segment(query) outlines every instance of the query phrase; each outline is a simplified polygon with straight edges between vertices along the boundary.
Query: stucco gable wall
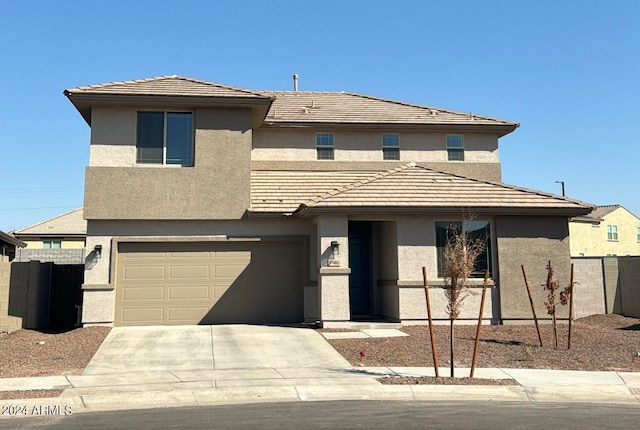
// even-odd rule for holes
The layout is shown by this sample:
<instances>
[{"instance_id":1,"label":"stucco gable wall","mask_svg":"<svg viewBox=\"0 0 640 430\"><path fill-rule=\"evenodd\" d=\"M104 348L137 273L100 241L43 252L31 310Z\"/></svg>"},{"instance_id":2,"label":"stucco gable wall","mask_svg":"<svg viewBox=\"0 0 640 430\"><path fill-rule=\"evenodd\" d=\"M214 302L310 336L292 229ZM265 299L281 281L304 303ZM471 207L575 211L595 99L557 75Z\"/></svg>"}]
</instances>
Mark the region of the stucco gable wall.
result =
<instances>
[{"instance_id":1,"label":"stucco gable wall","mask_svg":"<svg viewBox=\"0 0 640 430\"><path fill-rule=\"evenodd\" d=\"M599 224L595 224L580 222L570 222L571 246L571 256L578 256L582 254L585 256L600 256L615 255L619 256L636 255L640 255L640 243L638 240L637 229L640 228L640 220L622 206L603 217L603 221ZM607 225L616 225L618 232L618 240L609 240L607 234Z\"/></svg>"}]
</instances>

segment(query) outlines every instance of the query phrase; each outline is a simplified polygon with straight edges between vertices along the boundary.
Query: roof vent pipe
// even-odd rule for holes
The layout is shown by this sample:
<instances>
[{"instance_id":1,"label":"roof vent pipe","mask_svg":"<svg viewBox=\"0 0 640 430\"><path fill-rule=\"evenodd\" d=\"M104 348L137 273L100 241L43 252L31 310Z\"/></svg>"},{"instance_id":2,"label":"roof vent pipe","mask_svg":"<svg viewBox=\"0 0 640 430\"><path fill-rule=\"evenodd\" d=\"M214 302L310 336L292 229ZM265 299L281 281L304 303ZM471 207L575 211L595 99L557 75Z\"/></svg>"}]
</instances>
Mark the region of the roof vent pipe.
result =
<instances>
[{"instance_id":1,"label":"roof vent pipe","mask_svg":"<svg viewBox=\"0 0 640 430\"><path fill-rule=\"evenodd\" d=\"M298 76L297 74L293 74L293 91L296 92L298 91Z\"/></svg>"}]
</instances>

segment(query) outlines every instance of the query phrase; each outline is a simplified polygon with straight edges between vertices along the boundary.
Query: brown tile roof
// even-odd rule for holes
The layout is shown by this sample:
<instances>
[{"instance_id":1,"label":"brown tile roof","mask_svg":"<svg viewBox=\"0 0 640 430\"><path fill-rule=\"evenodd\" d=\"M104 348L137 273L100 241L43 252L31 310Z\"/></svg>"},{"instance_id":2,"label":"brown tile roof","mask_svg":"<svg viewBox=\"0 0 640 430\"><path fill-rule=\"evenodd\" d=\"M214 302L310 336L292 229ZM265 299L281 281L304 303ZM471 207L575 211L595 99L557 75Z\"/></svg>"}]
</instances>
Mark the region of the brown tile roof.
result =
<instances>
[{"instance_id":1,"label":"brown tile roof","mask_svg":"<svg viewBox=\"0 0 640 430\"><path fill-rule=\"evenodd\" d=\"M83 208L79 208L54 217L15 231L14 233L17 237L34 236L82 236L86 235L87 229L87 222L83 218Z\"/></svg>"},{"instance_id":2,"label":"brown tile roof","mask_svg":"<svg viewBox=\"0 0 640 430\"><path fill-rule=\"evenodd\" d=\"M151 95L174 96L219 97L230 97L269 98L263 94L252 90L229 86L182 76L172 75L151 78L84 86L66 90L64 94L94 94L117 95Z\"/></svg>"},{"instance_id":3,"label":"brown tile roof","mask_svg":"<svg viewBox=\"0 0 640 430\"><path fill-rule=\"evenodd\" d=\"M17 247L26 247L26 243L8 234L1 231L0 232L0 242L4 242Z\"/></svg>"},{"instance_id":4,"label":"brown tile roof","mask_svg":"<svg viewBox=\"0 0 640 430\"><path fill-rule=\"evenodd\" d=\"M519 124L514 122L468 113L464 113L438 108L413 104L347 92L319 92L265 91L264 93L275 98L264 123L274 125L288 123L337 123L370 124L453 125L499 125L515 129Z\"/></svg>"},{"instance_id":5,"label":"brown tile roof","mask_svg":"<svg viewBox=\"0 0 640 430\"><path fill-rule=\"evenodd\" d=\"M362 172L303 172L256 172L252 174L252 212L293 212L296 198L300 204L298 213L332 210L349 211L372 209L377 210L419 210L423 212L438 212L466 210L500 213L526 212L565 213L571 215L582 215L594 208L589 204L555 195L499 183L487 182L447 173L411 164L383 172L369 173L364 176ZM302 199L313 193L321 190L322 186L328 190L307 199ZM315 184L312 190L306 190L310 183ZM277 179L268 182L267 177Z\"/></svg>"}]
</instances>

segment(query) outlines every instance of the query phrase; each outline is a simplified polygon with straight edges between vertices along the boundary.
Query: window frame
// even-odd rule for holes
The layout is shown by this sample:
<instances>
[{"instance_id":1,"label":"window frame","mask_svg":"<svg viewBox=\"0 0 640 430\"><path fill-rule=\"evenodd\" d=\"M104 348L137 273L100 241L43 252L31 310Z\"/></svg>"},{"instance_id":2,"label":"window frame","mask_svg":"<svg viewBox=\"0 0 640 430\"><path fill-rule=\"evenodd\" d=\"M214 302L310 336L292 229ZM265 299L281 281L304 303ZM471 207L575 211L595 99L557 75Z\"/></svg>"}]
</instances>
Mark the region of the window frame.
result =
<instances>
[{"instance_id":1,"label":"window frame","mask_svg":"<svg viewBox=\"0 0 640 430\"><path fill-rule=\"evenodd\" d=\"M640 227L637 227L636 231L637 235L637 242L640 243Z\"/></svg>"},{"instance_id":2,"label":"window frame","mask_svg":"<svg viewBox=\"0 0 640 430\"><path fill-rule=\"evenodd\" d=\"M43 249L62 249L62 239L58 238L54 238L50 239L43 239L42 241L42 245ZM55 247L54 244L58 244Z\"/></svg>"},{"instance_id":3,"label":"window frame","mask_svg":"<svg viewBox=\"0 0 640 430\"><path fill-rule=\"evenodd\" d=\"M447 162L464 162L465 158L464 135L458 134L447 134L446 138ZM454 139L459 139L459 146L455 145ZM454 154L459 154L459 158L453 155Z\"/></svg>"},{"instance_id":4,"label":"window frame","mask_svg":"<svg viewBox=\"0 0 640 430\"><path fill-rule=\"evenodd\" d=\"M325 160L335 160L335 138L334 133L318 132L315 134L316 140L316 160L322 161ZM324 143L321 140L322 137L330 137L330 142ZM327 156L321 156L321 154L327 154Z\"/></svg>"},{"instance_id":5,"label":"window frame","mask_svg":"<svg viewBox=\"0 0 640 430\"><path fill-rule=\"evenodd\" d=\"M618 226L614 224L608 224L607 227L607 240L615 242L619 241Z\"/></svg>"},{"instance_id":6,"label":"window frame","mask_svg":"<svg viewBox=\"0 0 640 430\"><path fill-rule=\"evenodd\" d=\"M171 109L160 110L146 109L136 111L136 157L135 161L137 165L148 167L152 166L173 167L193 167L195 162L195 135L194 112L189 110ZM140 149L145 148L140 145L141 140L140 131L140 121L141 115L150 113L163 114L162 139L162 158L161 162L149 161L142 161L140 153ZM179 163L168 162L167 156L168 148L168 119L170 114L188 114L190 118L190 130L188 154L188 158L187 162L177 162Z\"/></svg>"},{"instance_id":7,"label":"window frame","mask_svg":"<svg viewBox=\"0 0 640 430\"><path fill-rule=\"evenodd\" d=\"M486 266L489 271L489 279L493 279L495 267L494 260L494 251L496 248L494 241L493 220L489 218L483 218L479 219L468 220L452 219L436 219L434 223L436 262L437 279L445 279L443 262L444 254L444 246L438 246L438 224L460 224L465 232L467 231L465 227L470 223L477 222L487 223L488 225L484 227L487 231L487 235L485 238L486 247L483 253L486 257ZM481 270L473 274L469 279L484 279L484 272Z\"/></svg>"},{"instance_id":8,"label":"window frame","mask_svg":"<svg viewBox=\"0 0 640 430\"><path fill-rule=\"evenodd\" d=\"M400 161L400 135L397 133L382 133L381 140L381 149L382 147L383 160L388 161Z\"/></svg>"}]
</instances>

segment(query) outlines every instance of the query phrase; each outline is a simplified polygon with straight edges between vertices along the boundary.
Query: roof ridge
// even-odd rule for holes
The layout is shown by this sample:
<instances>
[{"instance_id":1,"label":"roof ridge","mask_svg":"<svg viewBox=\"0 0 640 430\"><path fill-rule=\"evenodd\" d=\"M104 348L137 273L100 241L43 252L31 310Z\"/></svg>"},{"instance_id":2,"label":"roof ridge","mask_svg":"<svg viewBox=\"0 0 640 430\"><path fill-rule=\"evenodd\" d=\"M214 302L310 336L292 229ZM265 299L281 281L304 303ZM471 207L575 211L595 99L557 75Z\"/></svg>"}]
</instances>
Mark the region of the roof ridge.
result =
<instances>
[{"instance_id":1,"label":"roof ridge","mask_svg":"<svg viewBox=\"0 0 640 430\"><path fill-rule=\"evenodd\" d=\"M28 226L17 230L14 230L14 233L16 233L20 234L22 231L30 229L43 224L73 213L80 210L83 210L83 206L78 208L77 208L58 215L52 217L38 222L34 224Z\"/></svg>"},{"instance_id":2,"label":"roof ridge","mask_svg":"<svg viewBox=\"0 0 640 430\"><path fill-rule=\"evenodd\" d=\"M489 116L477 114L472 112L466 113L438 107L418 104L375 96L362 94L353 92L342 92L345 94L362 98L381 101L411 107L430 110L431 111L439 111L446 113L468 117L470 116L482 119L496 121L506 124L517 124L519 127L519 123Z\"/></svg>"},{"instance_id":3,"label":"roof ridge","mask_svg":"<svg viewBox=\"0 0 640 430\"><path fill-rule=\"evenodd\" d=\"M264 93L254 90L222 84L195 78L175 74L173 75L166 75L154 77L128 80L122 81L115 81L104 83L83 86L74 88L66 91L81 90L85 90L105 88L118 85L122 85L143 83L152 82L169 79L178 79L195 83L222 88L230 90L244 92L252 95L256 95L266 97Z\"/></svg>"}]
</instances>

